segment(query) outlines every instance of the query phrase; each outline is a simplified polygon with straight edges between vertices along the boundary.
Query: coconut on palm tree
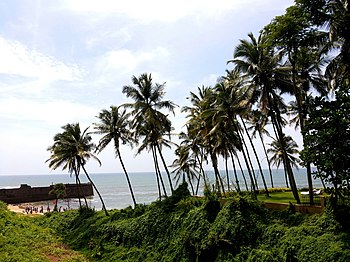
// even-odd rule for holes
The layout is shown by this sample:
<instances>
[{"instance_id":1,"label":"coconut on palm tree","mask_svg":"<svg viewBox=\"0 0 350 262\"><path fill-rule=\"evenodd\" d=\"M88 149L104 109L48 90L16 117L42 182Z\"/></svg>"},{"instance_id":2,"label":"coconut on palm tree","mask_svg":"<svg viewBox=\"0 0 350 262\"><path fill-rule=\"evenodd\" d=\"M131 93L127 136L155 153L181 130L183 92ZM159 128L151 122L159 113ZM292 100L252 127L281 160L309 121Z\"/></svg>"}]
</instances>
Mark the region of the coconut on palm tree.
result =
<instances>
[{"instance_id":1,"label":"coconut on palm tree","mask_svg":"<svg viewBox=\"0 0 350 262\"><path fill-rule=\"evenodd\" d=\"M51 154L50 158L45 162L49 162L49 167L55 170L57 168L61 166L63 170L67 169L71 174L74 172L78 179L80 169L84 169L83 170L87 178L92 185L98 195L100 199L102 204L102 208L107 216L108 213L101 195L97 188L95 184L91 179L85 167L87 161L91 158L95 160L100 164L101 164L100 160L91 152L95 150L95 144L91 142L92 138L87 132L88 128L86 128L82 133L78 122L74 124L68 124L62 127L63 131L62 133L59 133L54 136L54 144L47 149Z\"/></svg>"}]
</instances>

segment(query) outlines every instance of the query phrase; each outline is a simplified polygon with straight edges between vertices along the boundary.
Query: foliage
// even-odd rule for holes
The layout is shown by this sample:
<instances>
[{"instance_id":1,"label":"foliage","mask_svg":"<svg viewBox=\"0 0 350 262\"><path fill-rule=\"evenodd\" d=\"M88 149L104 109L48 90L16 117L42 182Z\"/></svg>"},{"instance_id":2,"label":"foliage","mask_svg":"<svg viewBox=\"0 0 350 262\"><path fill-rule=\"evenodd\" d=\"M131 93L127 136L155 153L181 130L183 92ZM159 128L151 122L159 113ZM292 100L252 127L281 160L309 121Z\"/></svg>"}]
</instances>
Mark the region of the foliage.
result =
<instances>
[{"instance_id":1,"label":"foliage","mask_svg":"<svg viewBox=\"0 0 350 262\"><path fill-rule=\"evenodd\" d=\"M347 153L350 146L350 121L349 117L350 111L350 96L349 91L338 91L336 94L336 99L332 101L328 101L323 98L315 98L312 102L314 109L311 113L306 127L305 138L305 147L301 154L302 160L313 162L317 167L319 172L315 175L333 184L335 189L347 188L347 184L350 177L350 155ZM340 190L334 193L339 194Z\"/></svg>"},{"instance_id":2,"label":"foliage","mask_svg":"<svg viewBox=\"0 0 350 262\"><path fill-rule=\"evenodd\" d=\"M0 201L0 261L19 261L28 262L59 261L79 261L88 261L84 256L75 251L70 250L67 246L60 241L60 239L53 229L39 225L37 224L43 217L34 217L19 215L16 214L7 210L6 204Z\"/></svg>"},{"instance_id":3,"label":"foliage","mask_svg":"<svg viewBox=\"0 0 350 262\"><path fill-rule=\"evenodd\" d=\"M67 244L83 252L94 261L291 261L295 259L299 261L346 261L350 258L349 235L338 221L334 211L329 208L323 215L304 215L288 210L282 212L270 211L261 207L259 203L248 196L243 197L237 196L231 198L224 203L213 200L199 200L193 197L184 197L170 209L168 205L156 203L146 206L139 206L140 210L128 208L123 210L114 210L109 217L103 216L101 212L81 211L72 211L54 214L40 222L42 226L47 226L59 232ZM343 211L342 216L349 218L349 212Z\"/></svg>"}]
</instances>

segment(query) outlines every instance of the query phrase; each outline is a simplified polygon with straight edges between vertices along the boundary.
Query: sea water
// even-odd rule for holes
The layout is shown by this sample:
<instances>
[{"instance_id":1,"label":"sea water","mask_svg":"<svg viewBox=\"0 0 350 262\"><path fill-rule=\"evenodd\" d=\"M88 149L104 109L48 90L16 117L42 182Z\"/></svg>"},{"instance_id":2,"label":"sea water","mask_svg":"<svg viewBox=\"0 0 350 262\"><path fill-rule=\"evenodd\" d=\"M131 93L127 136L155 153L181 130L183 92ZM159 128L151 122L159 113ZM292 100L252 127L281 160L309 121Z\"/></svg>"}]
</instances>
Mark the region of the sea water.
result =
<instances>
[{"instance_id":1,"label":"sea water","mask_svg":"<svg viewBox=\"0 0 350 262\"><path fill-rule=\"evenodd\" d=\"M127 207L133 204L128 185L124 173L100 173L98 174L90 174L91 178L94 182L104 201L107 209L119 209ZM33 187L46 186L58 183L75 183L75 178L68 175L60 174L49 174L45 175L14 175L0 176L0 188L17 188L22 184L26 184ZM133 191L138 204L148 204L158 199L158 190L156 177L154 172L138 172L136 173L129 173ZM298 189L307 187L306 169L293 170ZM283 170L272 170L274 187L286 187L284 172ZM64 208L74 208L78 207L78 199L71 200L60 200L58 205ZM88 199L88 205L93 208L101 209L101 203L96 192L94 196ZM243 178L240 171L237 171L241 189L245 191L245 186ZM264 170L264 176L268 187L271 187L270 178L268 170ZM162 177L167 191L170 192L168 178L163 172ZM256 169L255 173L257 177L259 188L263 189L261 176ZM322 186L320 179L316 179L312 182L315 188L321 188ZM209 171L207 174L209 182L214 184L214 178L213 173ZM53 201L48 201L38 204L40 205L53 207ZM230 184L234 183L233 171L229 171ZM81 173L81 182L88 182L87 178ZM226 174L223 170L221 173L224 181L226 184ZM248 185L250 187L250 180L248 174L245 174ZM200 185L199 194L203 194L203 184Z\"/></svg>"}]
</instances>

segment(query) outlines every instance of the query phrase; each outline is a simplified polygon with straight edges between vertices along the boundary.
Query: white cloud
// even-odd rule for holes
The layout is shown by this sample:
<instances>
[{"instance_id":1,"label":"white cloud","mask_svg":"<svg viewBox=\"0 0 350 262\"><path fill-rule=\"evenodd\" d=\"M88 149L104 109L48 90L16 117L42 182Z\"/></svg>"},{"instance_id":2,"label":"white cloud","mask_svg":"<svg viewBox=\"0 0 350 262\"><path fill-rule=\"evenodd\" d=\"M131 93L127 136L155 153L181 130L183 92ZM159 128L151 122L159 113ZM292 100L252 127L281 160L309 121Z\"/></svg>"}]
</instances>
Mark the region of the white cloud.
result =
<instances>
[{"instance_id":1,"label":"white cloud","mask_svg":"<svg viewBox=\"0 0 350 262\"><path fill-rule=\"evenodd\" d=\"M161 60L164 58L169 56L171 54L164 47L158 47L153 50L149 51L133 51L126 49L124 49L109 51L102 56L97 62L98 72L112 72L115 74L124 74L128 75L133 74L134 71L143 64L147 62L151 62L155 60Z\"/></svg>"},{"instance_id":2,"label":"white cloud","mask_svg":"<svg viewBox=\"0 0 350 262\"><path fill-rule=\"evenodd\" d=\"M18 98L8 98L6 99L0 100L0 118L4 121L10 119L17 121L19 123L22 121L40 121L49 124L61 126L67 123L76 122L84 122L90 124L89 121L96 115L97 109L84 105L67 101L62 101L58 100L52 101L35 101Z\"/></svg>"},{"instance_id":3,"label":"white cloud","mask_svg":"<svg viewBox=\"0 0 350 262\"><path fill-rule=\"evenodd\" d=\"M65 7L79 13L85 14L108 15L118 14L127 16L135 20L139 20L143 22L159 21L164 22L173 22L187 16L198 17L204 16L208 17L219 17L224 13L235 8L239 8L243 5L246 6L249 1L241 0L237 0L233 1L229 0L223 0L219 2L215 1L201 0L194 0L188 1L184 0L172 1L152 0L146 1L126 1L104 0L77 0L73 1L65 1Z\"/></svg>"},{"instance_id":4,"label":"white cloud","mask_svg":"<svg viewBox=\"0 0 350 262\"><path fill-rule=\"evenodd\" d=\"M65 80L72 81L80 79L81 71L77 65L68 65L55 59L55 58L47 56L35 50L30 50L24 45L17 41L9 40L0 36L0 73L4 74L21 76L31 78L37 78L49 80Z\"/></svg>"}]
</instances>

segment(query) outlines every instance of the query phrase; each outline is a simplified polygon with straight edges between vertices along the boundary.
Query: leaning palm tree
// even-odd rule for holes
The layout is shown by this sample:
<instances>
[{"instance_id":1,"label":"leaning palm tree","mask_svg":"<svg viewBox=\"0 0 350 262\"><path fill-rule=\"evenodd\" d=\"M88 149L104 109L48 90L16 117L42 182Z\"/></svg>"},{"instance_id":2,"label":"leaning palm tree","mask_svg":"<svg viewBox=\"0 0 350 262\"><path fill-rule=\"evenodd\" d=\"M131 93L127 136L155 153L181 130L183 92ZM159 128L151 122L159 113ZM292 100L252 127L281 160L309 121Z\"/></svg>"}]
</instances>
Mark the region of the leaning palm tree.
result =
<instances>
[{"instance_id":1,"label":"leaning palm tree","mask_svg":"<svg viewBox=\"0 0 350 262\"><path fill-rule=\"evenodd\" d=\"M68 169L71 174L74 170L79 177L79 170L82 168L87 178L97 193L100 199L102 204L102 208L108 217L108 213L101 195L96 186L90 177L86 170L85 165L87 161L91 158L96 160L100 164L101 164L100 160L91 152L95 149L95 144L92 143L90 134L87 133L88 127L82 133L81 131L79 123L74 124L68 124L62 127L64 131L55 135L54 138L54 144L47 149L50 151L51 155L47 162L49 162L49 167L55 169L63 165L63 170Z\"/></svg>"},{"instance_id":2,"label":"leaning palm tree","mask_svg":"<svg viewBox=\"0 0 350 262\"><path fill-rule=\"evenodd\" d=\"M247 129L252 132L251 136L253 137L251 138L256 138L256 134L258 133L264 152L268 165L269 174L270 174L271 187L274 188L274 186L271 168L271 163L270 163L263 137L263 135L270 136L269 132L265 129L265 125L266 126L268 122L268 118L262 114L259 110L252 110L250 115L247 119L247 120L250 125Z\"/></svg>"},{"instance_id":3,"label":"leaning palm tree","mask_svg":"<svg viewBox=\"0 0 350 262\"><path fill-rule=\"evenodd\" d=\"M272 164L274 164L278 169L280 165L280 164L284 162L283 152L281 143L277 140L273 138L273 141L268 145L272 147L267 150L267 153L272 155L269 160ZM284 139L284 143L286 146L287 155L290 162L292 166L298 169L299 158L295 157L299 152L297 143L289 136L285 136ZM287 176L285 171L285 173L286 183L288 188Z\"/></svg>"},{"instance_id":4,"label":"leaning palm tree","mask_svg":"<svg viewBox=\"0 0 350 262\"><path fill-rule=\"evenodd\" d=\"M273 47L268 45L265 36L261 34L257 40L252 33L249 34L250 41L246 40L240 40L240 44L235 48L233 60L228 61L228 63L234 63L239 70L248 77L250 78L251 87L253 90L252 102L258 102L259 110L267 116L271 117L271 120L277 139L281 142L285 168L287 172L294 198L296 199L297 203L301 203L292 169L286 151L283 138L284 137L282 115L280 104L281 98L279 94L283 90L290 88L289 76L285 69L280 66L282 55L281 53L276 53Z\"/></svg>"},{"instance_id":5,"label":"leaning palm tree","mask_svg":"<svg viewBox=\"0 0 350 262\"><path fill-rule=\"evenodd\" d=\"M176 105L171 101L167 100L163 100L165 83L161 84L157 83L153 84L151 74L143 73L139 77L133 76L132 78L133 86L128 85L123 87L123 93L134 100L134 103L127 103L123 106L131 109L131 115L134 119L130 122L137 138L143 138L143 145L141 149L147 148L150 150L152 149L154 161L155 161L157 150L159 154L168 177L170 188L173 193L173 188L169 172L162 153L162 145L168 146L167 140L164 139L164 135L170 137L170 131L172 130L171 123L165 114L160 111L165 109L173 113ZM142 150L138 150L140 153Z\"/></svg>"},{"instance_id":6,"label":"leaning palm tree","mask_svg":"<svg viewBox=\"0 0 350 262\"><path fill-rule=\"evenodd\" d=\"M105 149L108 144L113 141L114 145L115 155L118 158L124 172L128 185L134 206L136 206L136 202L129 176L121 156L120 148L120 144L128 144L132 145L135 141L129 128L128 129L129 123L125 109L120 112L120 108L115 106L111 106L109 110L103 109L97 117L101 121L98 123L94 123L94 129L97 131L93 132L104 136L99 140L99 144L97 146L97 151L100 152Z\"/></svg>"}]
</instances>

